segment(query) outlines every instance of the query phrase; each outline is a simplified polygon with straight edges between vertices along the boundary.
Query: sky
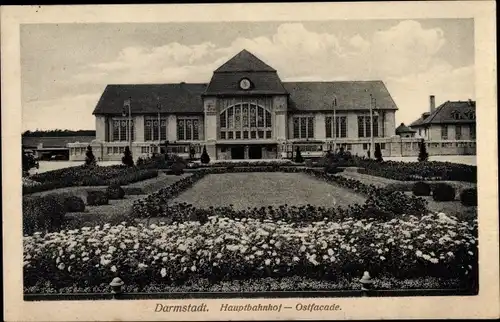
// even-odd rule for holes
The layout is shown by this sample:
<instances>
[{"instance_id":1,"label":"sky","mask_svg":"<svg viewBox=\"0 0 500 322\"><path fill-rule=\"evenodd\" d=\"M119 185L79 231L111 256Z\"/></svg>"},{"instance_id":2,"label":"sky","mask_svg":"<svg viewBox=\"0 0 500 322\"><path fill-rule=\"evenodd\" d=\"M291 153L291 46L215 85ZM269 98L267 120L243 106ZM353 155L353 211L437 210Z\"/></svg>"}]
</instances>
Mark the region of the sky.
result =
<instances>
[{"instance_id":1,"label":"sky","mask_svg":"<svg viewBox=\"0 0 500 322\"><path fill-rule=\"evenodd\" d=\"M49 129L95 129L94 108L107 84L175 83L184 82L208 82L214 70L240 51L246 49L277 70L282 81L383 80L399 109L396 113L396 123L410 123L429 109L429 95L435 95L437 105L449 100L475 99L474 52L474 23L472 19L427 19L422 20L370 20L262 22L119 24L24 24L21 31L22 130Z\"/></svg>"}]
</instances>

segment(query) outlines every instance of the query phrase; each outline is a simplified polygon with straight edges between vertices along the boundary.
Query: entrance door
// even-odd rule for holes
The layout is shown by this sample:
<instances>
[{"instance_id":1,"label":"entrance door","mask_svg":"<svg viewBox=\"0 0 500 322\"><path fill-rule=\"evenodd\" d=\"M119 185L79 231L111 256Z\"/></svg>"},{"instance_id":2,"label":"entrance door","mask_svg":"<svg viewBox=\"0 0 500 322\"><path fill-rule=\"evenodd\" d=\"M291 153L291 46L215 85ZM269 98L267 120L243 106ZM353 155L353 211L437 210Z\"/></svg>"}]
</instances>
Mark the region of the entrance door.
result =
<instances>
[{"instance_id":1,"label":"entrance door","mask_svg":"<svg viewBox=\"0 0 500 322\"><path fill-rule=\"evenodd\" d=\"M249 159L262 159L262 147L259 145L253 145L249 146Z\"/></svg>"},{"instance_id":2,"label":"entrance door","mask_svg":"<svg viewBox=\"0 0 500 322\"><path fill-rule=\"evenodd\" d=\"M231 159L243 159L245 158L244 153L244 147L242 146L231 147Z\"/></svg>"}]
</instances>

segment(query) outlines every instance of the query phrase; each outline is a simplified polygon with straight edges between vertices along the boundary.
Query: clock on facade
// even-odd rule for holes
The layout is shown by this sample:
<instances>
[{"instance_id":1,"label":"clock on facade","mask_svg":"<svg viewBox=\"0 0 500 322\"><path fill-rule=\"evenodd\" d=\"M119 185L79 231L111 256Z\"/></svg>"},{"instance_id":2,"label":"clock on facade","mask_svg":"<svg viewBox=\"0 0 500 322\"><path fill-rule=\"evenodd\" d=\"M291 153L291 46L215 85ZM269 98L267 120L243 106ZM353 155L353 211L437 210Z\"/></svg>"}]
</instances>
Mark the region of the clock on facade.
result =
<instances>
[{"instance_id":1,"label":"clock on facade","mask_svg":"<svg viewBox=\"0 0 500 322\"><path fill-rule=\"evenodd\" d=\"M246 90L248 90L250 88L251 84L250 80L246 78L242 78L244 79L241 79L239 84L241 89Z\"/></svg>"}]
</instances>

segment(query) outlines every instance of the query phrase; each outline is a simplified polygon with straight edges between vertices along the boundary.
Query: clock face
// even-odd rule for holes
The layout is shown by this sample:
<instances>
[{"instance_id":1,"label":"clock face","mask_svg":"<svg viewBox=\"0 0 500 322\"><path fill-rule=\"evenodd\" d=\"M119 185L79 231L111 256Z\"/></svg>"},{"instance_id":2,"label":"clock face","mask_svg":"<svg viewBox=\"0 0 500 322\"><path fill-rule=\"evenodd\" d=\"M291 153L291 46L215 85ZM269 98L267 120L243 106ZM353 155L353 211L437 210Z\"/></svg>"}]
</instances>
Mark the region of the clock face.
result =
<instances>
[{"instance_id":1,"label":"clock face","mask_svg":"<svg viewBox=\"0 0 500 322\"><path fill-rule=\"evenodd\" d=\"M246 90L250 88L251 84L249 80L245 78L240 81L240 88Z\"/></svg>"}]
</instances>

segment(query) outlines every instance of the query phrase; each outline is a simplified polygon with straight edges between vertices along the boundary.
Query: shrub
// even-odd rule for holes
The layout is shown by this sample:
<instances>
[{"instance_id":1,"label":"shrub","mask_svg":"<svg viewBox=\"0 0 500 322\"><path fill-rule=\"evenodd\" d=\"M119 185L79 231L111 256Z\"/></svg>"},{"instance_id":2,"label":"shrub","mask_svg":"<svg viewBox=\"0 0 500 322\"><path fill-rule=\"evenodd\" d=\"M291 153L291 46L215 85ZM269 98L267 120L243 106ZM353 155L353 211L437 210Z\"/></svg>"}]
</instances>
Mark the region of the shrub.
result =
<instances>
[{"instance_id":1,"label":"shrub","mask_svg":"<svg viewBox=\"0 0 500 322\"><path fill-rule=\"evenodd\" d=\"M186 166L184 163L177 161L171 166L171 170L174 175L180 175L184 173L184 168L185 170Z\"/></svg>"},{"instance_id":2,"label":"shrub","mask_svg":"<svg viewBox=\"0 0 500 322\"><path fill-rule=\"evenodd\" d=\"M383 160L382 154L381 152L381 148L379 143L376 143L375 145L375 149L374 156L377 162L382 162Z\"/></svg>"},{"instance_id":3,"label":"shrub","mask_svg":"<svg viewBox=\"0 0 500 322\"><path fill-rule=\"evenodd\" d=\"M297 145L295 157L295 162L298 163L303 163L304 161L304 160L301 154L300 148Z\"/></svg>"},{"instance_id":4,"label":"shrub","mask_svg":"<svg viewBox=\"0 0 500 322\"><path fill-rule=\"evenodd\" d=\"M310 159L309 159L305 161L305 166L308 167L313 167L314 165L312 160Z\"/></svg>"},{"instance_id":5,"label":"shrub","mask_svg":"<svg viewBox=\"0 0 500 322\"><path fill-rule=\"evenodd\" d=\"M454 187L448 184L444 183L439 183L437 184L436 184L432 192L433 198L436 201L451 201L455 200L456 192Z\"/></svg>"},{"instance_id":6,"label":"shrub","mask_svg":"<svg viewBox=\"0 0 500 322\"><path fill-rule=\"evenodd\" d=\"M464 189L460 194L460 199L462 204L469 207L473 206L477 206L478 201L477 192L477 188L467 188L469 189Z\"/></svg>"},{"instance_id":7,"label":"shrub","mask_svg":"<svg viewBox=\"0 0 500 322\"><path fill-rule=\"evenodd\" d=\"M123 199L125 195L125 191L124 190L119 184L115 183L107 187L107 193L108 199L112 200L117 199Z\"/></svg>"},{"instance_id":8,"label":"shrub","mask_svg":"<svg viewBox=\"0 0 500 322\"><path fill-rule=\"evenodd\" d=\"M343 172L343 169L338 168L335 164L330 164L325 167L325 173L331 174L335 174L341 172Z\"/></svg>"},{"instance_id":9,"label":"shrub","mask_svg":"<svg viewBox=\"0 0 500 322\"><path fill-rule=\"evenodd\" d=\"M413 185L412 190L413 194L416 196L430 196L431 194L431 187L428 183L424 182L417 182Z\"/></svg>"},{"instance_id":10,"label":"shrub","mask_svg":"<svg viewBox=\"0 0 500 322\"><path fill-rule=\"evenodd\" d=\"M428 153L426 149L426 145L424 139L422 139L419 145L419 149L418 161L421 162L428 161L428 157L429 157Z\"/></svg>"},{"instance_id":11,"label":"shrub","mask_svg":"<svg viewBox=\"0 0 500 322\"><path fill-rule=\"evenodd\" d=\"M64 205L66 212L83 212L85 209L85 204L81 197L75 196L74 195L64 196Z\"/></svg>"},{"instance_id":12,"label":"shrub","mask_svg":"<svg viewBox=\"0 0 500 322\"><path fill-rule=\"evenodd\" d=\"M126 146L124 151L124 155L122 158L122 163L126 166L130 167L134 166L134 162L133 159L132 154L128 146Z\"/></svg>"},{"instance_id":13,"label":"shrub","mask_svg":"<svg viewBox=\"0 0 500 322\"><path fill-rule=\"evenodd\" d=\"M109 203L109 199L107 193L108 192L102 191L97 190L95 191L88 191L87 201L87 205L97 206L98 205L106 205Z\"/></svg>"},{"instance_id":14,"label":"shrub","mask_svg":"<svg viewBox=\"0 0 500 322\"><path fill-rule=\"evenodd\" d=\"M23 234L29 234L30 235L38 231L56 231L61 229L64 220L65 210L65 206L61 198L56 195L48 195L44 196L29 196L23 198Z\"/></svg>"},{"instance_id":15,"label":"shrub","mask_svg":"<svg viewBox=\"0 0 500 322\"><path fill-rule=\"evenodd\" d=\"M87 147L85 162L85 165L88 166L92 166L96 165L96 160L94 155L93 154L92 148L89 144Z\"/></svg>"},{"instance_id":16,"label":"shrub","mask_svg":"<svg viewBox=\"0 0 500 322\"><path fill-rule=\"evenodd\" d=\"M201 158L201 163L206 164L210 163L210 158L206 150L206 146L204 146L203 149L202 154L200 160Z\"/></svg>"}]
</instances>

